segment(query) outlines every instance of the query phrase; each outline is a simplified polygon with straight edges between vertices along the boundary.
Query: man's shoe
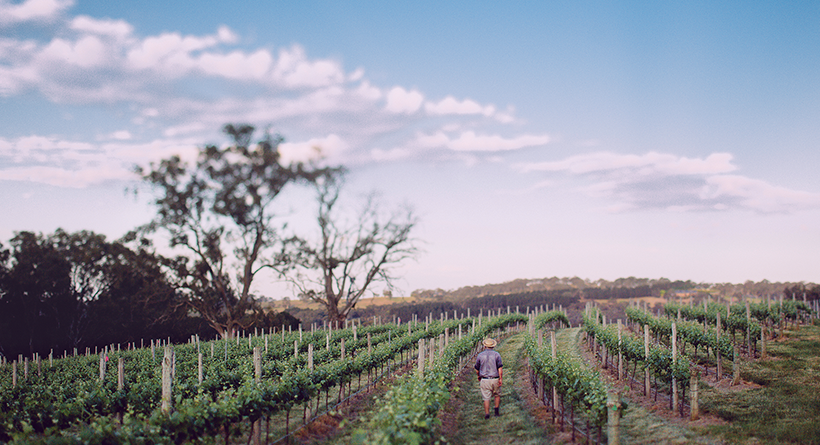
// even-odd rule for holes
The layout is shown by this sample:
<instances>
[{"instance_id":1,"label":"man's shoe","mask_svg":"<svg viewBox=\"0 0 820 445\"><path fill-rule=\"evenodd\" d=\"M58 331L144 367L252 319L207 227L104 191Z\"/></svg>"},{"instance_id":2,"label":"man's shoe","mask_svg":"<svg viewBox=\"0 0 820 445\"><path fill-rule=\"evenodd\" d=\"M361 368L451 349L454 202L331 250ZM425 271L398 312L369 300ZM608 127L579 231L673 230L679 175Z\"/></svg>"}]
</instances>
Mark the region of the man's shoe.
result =
<instances>
[{"instance_id":1,"label":"man's shoe","mask_svg":"<svg viewBox=\"0 0 820 445\"><path fill-rule=\"evenodd\" d=\"M500 408L495 408L494 410L495 416L498 416L496 417L500 416L499 409Z\"/></svg>"},{"instance_id":2,"label":"man's shoe","mask_svg":"<svg viewBox=\"0 0 820 445\"><path fill-rule=\"evenodd\" d=\"M484 418L487 419L489 419L490 415L489 414L485 414Z\"/></svg>"}]
</instances>

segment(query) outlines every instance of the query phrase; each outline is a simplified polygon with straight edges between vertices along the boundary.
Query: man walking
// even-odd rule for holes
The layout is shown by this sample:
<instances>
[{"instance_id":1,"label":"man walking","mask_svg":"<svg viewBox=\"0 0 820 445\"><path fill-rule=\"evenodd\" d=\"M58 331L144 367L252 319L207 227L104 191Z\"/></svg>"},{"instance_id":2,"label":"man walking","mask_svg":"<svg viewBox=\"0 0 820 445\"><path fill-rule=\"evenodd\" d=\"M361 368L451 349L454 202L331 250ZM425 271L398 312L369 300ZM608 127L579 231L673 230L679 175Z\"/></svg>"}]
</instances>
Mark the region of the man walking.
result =
<instances>
[{"instance_id":1,"label":"man walking","mask_svg":"<svg viewBox=\"0 0 820 445\"><path fill-rule=\"evenodd\" d=\"M485 419L489 419L490 415L489 413L490 403L493 398L495 399L494 410L495 415L499 417L500 395L503 373L501 355L493 349L497 343L493 338L485 338L482 343L485 348L485 350L478 354L475 366L480 384L480 388L484 404Z\"/></svg>"}]
</instances>

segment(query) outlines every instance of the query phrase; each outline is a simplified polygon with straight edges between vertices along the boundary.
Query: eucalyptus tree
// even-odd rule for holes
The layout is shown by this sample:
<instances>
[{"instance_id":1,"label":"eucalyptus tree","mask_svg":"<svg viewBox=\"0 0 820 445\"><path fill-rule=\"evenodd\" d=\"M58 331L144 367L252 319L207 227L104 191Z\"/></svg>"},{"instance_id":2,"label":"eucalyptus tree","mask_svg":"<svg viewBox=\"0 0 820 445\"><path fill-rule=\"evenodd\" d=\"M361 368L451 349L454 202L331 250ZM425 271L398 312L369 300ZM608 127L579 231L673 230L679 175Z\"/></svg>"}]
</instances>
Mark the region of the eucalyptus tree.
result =
<instances>
[{"instance_id":1,"label":"eucalyptus tree","mask_svg":"<svg viewBox=\"0 0 820 445\"><path fill-rule=\"evenodd\" d=\"M10 243L12 248L7 257L8 262L3 281L3 294L0 300L0 348L8 357L21 353L25 354L59 346L60 339L67 336L66 327L73 317L72 311L76 308L76 301L71 291L70 274L70 264L64 256L53 244L49 238L39 234L24 231L17 233Z\"/></svg>"},{"instance_id":2,"label":"eucalyptus tree","mask_svg":"<svg viewBox=\"0 0 820 445\"><path fill-rule=\"evenodd\" d=\"M79 347L134 341L144 338L159 338L174 334L178 328L188 327L197 320L188 323L187 310L180 311L176 292L169 284L160 266L160 258L142 247L132 250L121 241L108 242L103 235L89 231L67 232L59 228L51 235L25 231L16 233L11 242L11 252L0 248L0 352L12 356L22 353L57 351Z\"/></svg>"},{"instance_id":3,"label":"eucalyptus tree","mask_svg":"<svg viewBox=\"0 0 820 445\"><path fill-rule=\"evenodd\" d=\"M344 173L333 176L326 176L315 182L317 206L315 233L311 236L304 233L290 238L287 246L273 264L284 279L292 284L300 298L318 303L326 310L328 321L333 322L345 320L366 291L376 282L383 282L391 289L395 267L406 260L415 257L419 251L417 246L418 241L411 235L418 219L407 205L385 213L372 193L355 217L348 219L349 209L340 208L339 201L344 181Z\"/></svg>"},{"instance_id":4,"label":"eucalyptus tree","mask_svg":"<svg viewBox=\"0 0 820 445\"><path fill-rule=\"evenodd\" d=\"M254 278L261 269L272 264L259 261L266 250L275 246L280 235L273 224L275 200L286 187L294 183L310 183L322 176L335 174L336 169L294 164L282 165L278 147L284 138L266 133L257 144L250 144L255 128L248 125L229 125L222 129L233 141L228 147L208 145L200 149L195 165L188 165L178 156L173 156L151 165L148 171L137 166L137 173L159 193L154 203L158 213L153 220L138 230L147 233L163 231L178 254L167 262L177 286L182 292L189 306L206 320L220 334L229 338L236 329L246 327L249 322L246 315L257 307L257 301L250 291Z\"/></svg>"}]
</instances>

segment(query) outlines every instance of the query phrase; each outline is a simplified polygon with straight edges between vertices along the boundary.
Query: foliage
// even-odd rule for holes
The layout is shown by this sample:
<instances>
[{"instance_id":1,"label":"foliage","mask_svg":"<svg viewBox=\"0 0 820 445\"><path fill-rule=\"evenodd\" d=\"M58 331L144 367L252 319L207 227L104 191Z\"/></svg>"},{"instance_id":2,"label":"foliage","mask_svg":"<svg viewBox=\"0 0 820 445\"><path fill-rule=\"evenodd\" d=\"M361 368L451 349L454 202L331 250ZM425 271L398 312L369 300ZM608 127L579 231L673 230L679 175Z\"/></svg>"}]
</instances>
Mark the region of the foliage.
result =
<instances>
[{"instance_id":1,"label":"foliage","mask_svg":"<svg viewBox=\"0 0 820 445\"><path fill-rule=\"evenodd\" d=\"M514 323L526 322L526 315L513 313L485 319L480 327L462 339L451 344L435 362L432 369L425 369L423 373L417 372L397 383L386 393L369 421L367 432L359 432L358 438L362 442L370 444L425 444L436 443L441 440L434 435L437 424L436 414L450 396L448 385L458 372L459 359L467 354L489 333Z\"/></svg>"},{"instance_id":2,"label":"foliage","mask_svg":"<svg viewBox=\"0 0 820 445\"><path fill-rule=\"evenodd\" d=\"M319 303L326 309L329 322L345 320L363 295L376 282L381 281L390 286L392 268L404 261L415 256L418 251L411 234L418 221L409 208L394 211L385 216L374 197L370 197L356 220L348 224L343 221L338 205L343 183L341 176L328 176L316 181L318 208L317 220L320 237L315 240L305 236L295 236L289 240L290 248L283 251L272 266L296 288L301 298Z\"/></svg>"},{"instance_id":3,"label":"foliage","mask_svg":"<svg viewBox=\"0 0 820 445\"><path fill-rule=\"evenodd\" d=\"M605 327L598 321L598 315L597 311L591 316L584 314L583 321L583 328L587 335L594 339L605 347L612 355L620 352L625 360L640 364L647 369L651 370L654 375L663 382L671 382L673 378L682 383L689 380L691 363L687 356L678 352L677 360L673 360L672 352L669 347L650 342L647 356L643 338L632 334L627 331L623 331L619 340L616 325L612 324Z\"/></svg>"},{"instance_id":4,"label":"foliage","mask_svg":"<svg viewBox=\"0 0 820 445\"><path fill-rule=\"evenodd\" d=\"M58 229L55 233L46 235L20 231L11 241L12 251L7 254L0 276L0 349L6 357L37 352L44 356L53 350L57 353L77 347L137 341L141 338L174 337L183 330L182 338L197 330L196 321L182 322L188 313L170 310L178 297L160 270L159 259L139 246L133 250L119 241L109 242L101 235L86 231L71 233Z\"/></svg>"},{"instance_id":5,"label":"foliage","mask_svg":"<svg viewBox=\"0 0 820 445\"><path fill-rule=\"evenodd\" d=\"M545 324L557 321L561 322L565 326L569 326L569 321L566 315L563 311L555 310L542 313L535 317L534 323L534 327L536 330L541 329Z\"/></svg>"},{"instance_id":6,"label":"foliage","mask_svg":"<svg viewBox=\"0 0 820 445\"><path fill-rule=\"evenodd\" d=\"M718 337L714 327L705 327L696 322L681 320L676 322L678 336L677 341L685 341L697 347L708 347L726 359L732 360L734 356L734 349L731 340L725 335ZM650 330L656 338L662 338L671 343L673 318L658 318L640 309L633 307L628 307L625 312L630 320L642 326L647 324Z\"/></svg>"},{"instance_id":7,"label":"foliage","mask_svg":"<svg viewBox=\"0 0 820 445\"><path fill-rule=\"evenodd\" d=\"M477 311L481 309L505 309L506 307L519 308L519 311L523 311L527 307L532 308L543 305L562 305L566 308L579 300L577 292L570 292L566 290L542 290L540 291L516 292L508 294L491 294L468 299L463 302L463 307Z\"/></svg>"},{"instance_id":8,"label":"foliage","mask_svg":"<svg viewBox=\"0 0 820 445\"><path fill-rule=\"evenodd\" d=\"M557 358L553 359L551 350L545 347L539 348L536 341L529 335L525 341L525 349L532 368L536 375L543 379L546 386L554 386L558 392L564 396L564 400L571 406L573 410L577 410L595 426L605 425L607 417L607 394L606 389L597 372L570 359L561 352L557 352Z\"/></svg>"},{"instance_id":9,"label":"foliage","mask_svg":"<svg viewBox=\"0 0 820 445\"><path fill-rule=\"evenodd\" d=\"M284 166L280 162L279 145L283 140L281 136L274 137L267 134L253 147L250 142L255 128L251 126L226 125L223 130L233 139L233 144L225 148L209 145L199 150L196 165L188 166L178 155L162 160L146 171L141 167L135 168L145 181L160 192L155 202L158 214L152 222L140 228L139 232L145 234L161 230L166 233L172 247L183 251L165 263L176 279L174 285L183 292L189 307L196 311L222 336L231 336L233 331L249 326L246 313L259 309L250 290L254 277L266 265L261 260L267 250L273 248L280 238L272 225L274 201L287 185L298 182L311 182L322 176L334 174L335 169L319 168L306 169L302 164Z\"/></svg>"},{"instance_id":10,"label":"foliage","mask_svg":"<svg viewBox=\"0 0 820 445\"><path fill-rule=\"evenodd\" d=\"M549 278L517 279L501 283L465 286L454 290L434 289L421 289L413 291L413 296L425 299L443 299L451 301L461 301L486 296L507 295L546 291L559 295L565 292L569 295L582 295L587 299L636 298L650 296L661 296L670 291L678 290L687 291L698 290L725 296L738 297L746 295L767 295L783 293L788 297L794 293L799 300L805 291L809 300L820 299L820 285L809 283L783 283L764 280L757 282L749 281L737 284L727 283L696 283L690 280L671 280L664 278L654 279L630 277L620 278L612 281L600 279L594 281L575 277L547 277Z\"/></svg>"},{"instance_id":11,"label":"foliage","mask_svg":"<svg viewBox=\"0 0 820 445\"><path fill-rule=\"evenodd\" d=\"M237 342L226 339L204 343L175 346L174 409L170 416L160 413L160 355L148 348L131 351L110 351L108 363L115 363L122 356L125 366L125 389L117 390L116 373L109 369L103 382L99 382L99 355L80 356L54 361L54 367L41 375L32 373L15 388L11 387L10 366L0 369L0 442L14 438L23 443L33 436L53 438L57 442L75 440L103 443L113 434L121 441L138 442L179 443L196 438L220 434L222 427L284 411L317 396L319 392L347 382L365 372L382 367L398 354L413 348L420 338L434 337L449 329L472 323L472 319L432 322L429 330L421 329L409 333L406 327L389 324L361 328L355 341L352 328L326 332L280 334ZM255 384L252 360L253 346L262 348L266 343L268 347L263 356L263 378L260 384ZM333 346L328 350L317 348L314 355L314 369L307 368L305 353L309 343L324 344L329 334ZM197 361L199 352L204 354L205 380L199 385L197 373ZM123 415L123 424L112 430L107 417ZM346 339L346 358L342 359L338 343ZM373 347L368 353L366 336L372 335ZM298 345L299 354L294 354L293 341Z\"/></svg>"},{"instance_id":12,"label":"foliage","mask_svg":"<svg viewBox=\"0 0 820 445\"><path fill-rule=\"evenodd\" d=\"M791 286L786 286L783 292L787 300L789 296L791 296L796 299L801 299L804 297L808 300L816 300L820 299L820 285L814 284L799 283Z\"/></svg>"},{"instance_id":13,"label":"foliage","mask_svg":"<svg viewBox=\"0 0 820 445\"><path fill-rule=\"evenodd\" d=\"M679 310L682 318L687 320L696 321L702 324L708 324L711 326L716 326L717 318L717 314L721 313L721 329L724 331L733 335L737 332L744 334L748 331L752 340L760 338L761 328L760 324L754 319L747 323L745 306L741 304L737 304L730 306L728 317L726 306L714 302L708 303L706 309L701 305L682 305L674 303L669 303L664 306L664 312L669 318L676 318Z\"/></svg>"}]
</instances>

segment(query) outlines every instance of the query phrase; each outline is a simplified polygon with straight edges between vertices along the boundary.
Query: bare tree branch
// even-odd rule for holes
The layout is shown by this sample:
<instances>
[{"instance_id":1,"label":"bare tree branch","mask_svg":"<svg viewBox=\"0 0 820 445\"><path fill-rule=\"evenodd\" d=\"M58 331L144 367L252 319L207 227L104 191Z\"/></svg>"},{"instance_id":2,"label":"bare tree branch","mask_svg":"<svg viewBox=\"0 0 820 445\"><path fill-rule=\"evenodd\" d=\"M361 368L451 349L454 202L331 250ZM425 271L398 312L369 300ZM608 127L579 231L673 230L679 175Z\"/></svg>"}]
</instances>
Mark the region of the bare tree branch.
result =
<instances>
[{"instance_id":1,"label":"bare tree branch","mask_svg":"<svg viewBox=\"0 0 820 445\"><path fill-rule=\"evenodd\" d=\"M310 182L336 170L299 164L281 165L278 147L283 140L280 136L265 135L255 146L250 143L255 128L247 125L226 125L223 130L233 139L233 145L223 148L211 144L202 148L195 166L189 167L176 156L163 160L146 172L141 168L136 169L142 178L161 193L156 200L157 216L152 222L142 228L142 232L153 232L162 229L169 235L171 247L179 247L188 252L171 263L178 288L184 293L191 308L200 313L217 332L228 337L235 329L246 328L247 314L254 311L257 303L250 290L261 256L282 240L272 224L274 200L287 185L296 182Z\"/></svg>"},{"instance_id":2,"label":"bare tree branch","mask_svg":"<svg viewBox=\"0 0 820 445\"><path fill-rule=\"evenodd\" d=\"M374 195L369 196L355 221L344 225L338 204L343 184L343 177L325 177L316 184L318 210L316 219L319 230L318 239L293 237L285 255L289 262L274 267L285 280L289 281L302 299L318 302L326 308L328 318L331 322L346 319L369 287L376 282L385 282L389 286L392 279L391 271L402 262L415 256L419 252L411 232L418 221L410 208L398 208L386 216L380 211L380 207Z\"/></svg>"}]
</instances>

